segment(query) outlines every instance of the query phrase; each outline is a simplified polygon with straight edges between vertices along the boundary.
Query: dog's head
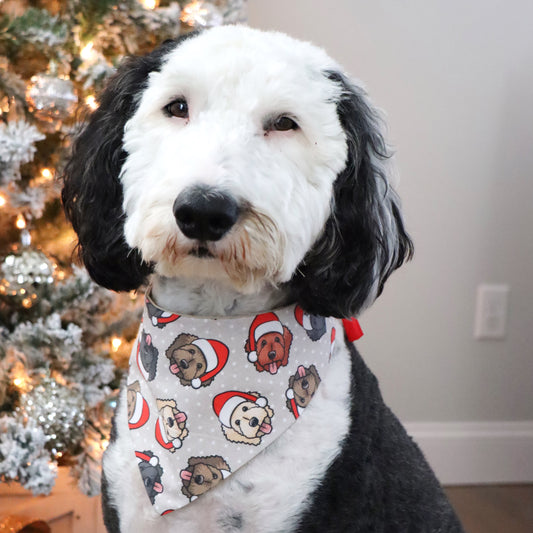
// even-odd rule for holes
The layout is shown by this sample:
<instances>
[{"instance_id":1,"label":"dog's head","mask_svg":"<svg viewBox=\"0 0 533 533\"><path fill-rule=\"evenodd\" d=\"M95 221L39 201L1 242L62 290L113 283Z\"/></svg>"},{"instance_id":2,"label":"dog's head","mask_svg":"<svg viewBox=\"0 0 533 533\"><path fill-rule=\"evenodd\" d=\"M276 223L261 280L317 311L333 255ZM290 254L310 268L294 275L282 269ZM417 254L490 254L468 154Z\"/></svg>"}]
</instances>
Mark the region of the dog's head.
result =
<instances>
[{"instance_id":1,"label":"dog's head","mask_svg":"<svg viewBox=\"0 0 533 533\"><path fill-rule=\"evenodd\" d=\"M272 374L277 374L279 367L287 365L290 347L292 340L292 335L289 329L283 325L283 334L275 332L267 332L258 339L256 344L257 360L255 363L257 369L261 371L267 370Z\"/></svg>"},{"instance_id":2,"label":"dog's head","mask_svg":"<svg viewBox=\"0 0 533 533\"><path fill-rule=\"evenodd\" d=\"M390 273L412 254L412 244L403 226L396 195L388 182L388 150L380 132L381 122L362 89L348 80L337 64L320 49L277 33L266 33L244 27L219 27L165 43L149 56L126 60L99 99L99 106L74 145L73 155L66 169L63 196L66 212L78 234L81 257L95 281L114 290L136 289L152 271L168 277L188 277L225 280L243 292L253 292L266 284L285 285L306 311L320 315L353 316L377 297Z\"/></svg>"}]
</instances>

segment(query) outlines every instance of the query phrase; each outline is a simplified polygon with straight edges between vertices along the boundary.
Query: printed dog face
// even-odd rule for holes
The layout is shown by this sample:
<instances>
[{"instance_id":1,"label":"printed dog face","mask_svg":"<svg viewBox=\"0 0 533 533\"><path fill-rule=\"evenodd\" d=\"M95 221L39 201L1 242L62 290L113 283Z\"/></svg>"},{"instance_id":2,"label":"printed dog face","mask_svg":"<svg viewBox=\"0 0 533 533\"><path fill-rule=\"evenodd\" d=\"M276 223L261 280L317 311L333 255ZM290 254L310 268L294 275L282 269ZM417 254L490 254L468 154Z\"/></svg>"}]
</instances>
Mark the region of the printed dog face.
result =
<instances>
[{"instance_id":1,"label":"printed dog face","mask_svg":"<svg viewBox=\"0 0 533 533\"><path fill-rule=\"evenodd\" d=\"M230 472L230 467L222 457L218 456L211 456L207 457L191 457L188 461L188 467L180 472L180 476L183 482L182 493L192 500L219 484Z\"/></svg>"},{"instance_id":2,"label":"printed dog face","mask_svg":"<svg viewBox=\"0 0 533 533\"><path fill-rule=\"evenodd\" d=\"M127 387L127 403L128 421L132 418L134 414L137 401L137 396L140 392L140 385L138 381L136 381Z\"/></svg>"},{"instance_id":3,"label":"printed dog face","mask_svg":"<svg viewBox=\"0 0 533 533\"><path fill-rule=\"evenodd\" d=\"M186 428L187 415L178 409L175 400L165 400L157 399L156 401L159 414L158 424L162 426L164 433L161 437L160 444L167 448L172 452L177 448L181 447L181 442L188 436L188 431ZM157 435L157 427L156 429L156 437Z\"/></svg>"},{"instance_id":4,"label":"printed dog face","mask_svg":"<svg viewBox=\"0 0 533 533\"><path fill-rule=\"evenodd\" d=\"M295 375L291 376L289 383L289 387L293 389L294 393L294 398L298 406L304 408L309 404L317 389L321 381L315 366L311 365L309 368L299 367Z\"/></svg>"},{"instance_id":5,"label":"printed dog face","mask_svg":"<svg viewBox=\"0 0 533 533\"><path fill-rule=\"evenodd\" d=\"M191 343L199 338L194 335L184 334L180 334L166 351L166 356L168 357L170 366L169 367L170 371L178 377L183 385L190 385L193 379L198 378L204 374L206 370L207 363L204 355L200 348Z\"/></svg>"},{"instance_id":6,"label":"printed dog face","mask_svg":"<svg viewBox=\"0 0 533 533\"><path fill-rule=\"evenodd\" d=\"M257 370L270 372L270 374L276 374L279 368L288 364L289 352L292 340L292 334L285 325L283 328L283 335L275 332L267 333L262 336L258 339L256 347L258 360L255 362Z\"/></svg>"},{"instance_id":7,"label":"printed dog face","mask_svg":"<svg viewBox=\"0 0 533 533\"><path fill-rule=\"evenodd\" d=\"M261 407L251 401L247 401L240 404L234 411L231 418L231 429L226 432L226 437L235 442L247 442L252 444L259 443L264 435L268 434L272 431L271 420L273 413L269 406Z\"/></svg>"}]
</instances>

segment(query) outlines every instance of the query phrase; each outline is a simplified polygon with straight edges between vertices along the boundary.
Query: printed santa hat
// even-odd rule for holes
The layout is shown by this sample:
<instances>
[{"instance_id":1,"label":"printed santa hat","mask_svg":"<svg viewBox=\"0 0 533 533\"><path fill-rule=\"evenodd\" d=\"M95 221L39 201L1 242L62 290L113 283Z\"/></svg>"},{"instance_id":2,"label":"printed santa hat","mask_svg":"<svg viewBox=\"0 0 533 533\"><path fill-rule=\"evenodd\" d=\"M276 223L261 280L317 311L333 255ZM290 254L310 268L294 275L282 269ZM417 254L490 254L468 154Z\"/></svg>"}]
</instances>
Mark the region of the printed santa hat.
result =
<instances>
[{"instance_id":1,"label":"printed santa hat","mask_svg":"<svg viewBox=\"0 0 533 533\"><path fill-rule=\"evenodd\" d=\"M145 302L149 317L154 327L163 328L167 324L176 320L181 317L179 314L175 314L165 311L159 309L155 306L146 298Z\"/></svg>"},{"instance_id":2,"label":"printed santa hat","mask_svg":"<svg viewBox=\"0 0 533 533\"><path fill-rule=\"evenodd\" d=\"M159 415L155 428L155 436L158 443L165 449L170 450L179 449L182 445L182 440L178 438L170 440L166 438L166 433L164 427L164 422ZM178 414L184 415L184 413L180 413Z\"/></svg>"},{"instance_id":3,"label":"printed santa hat","mask_svg":"<svg viewBox=\"0 0 533 533\"><path fill-rule=\"evenodd\" d=\"M229 391L216 395L213 401L213 408L221 423L227 427L231 427L231 418L233 413L238 406L245 401L249 401L254 403L260 407L265 407L268 403L267 399L263 397L257 397L251 394L237 391Z\"/></svg>"},{"instance_id":4,"label":"printed santa hat","mask_svg":"<svg viewBox=\"0 0 533 533\"><path fill-rule=\"evenodd\" d=\"M135 407L134 411L131 417L128 421L128 425L130 429L137 429L141 427L148 421L150 414L149 407L147 402L139 392L135 392L136 396Z\"/></svg>"},{"instance_id":5,"label":"printed santa hat","mask_svg":"<svg viewBox=\"0 0 533 533\"><path fill-rule=\"evenodd\" d=\"M313 329L311 322L310 316L309 314L304 312L302 308L298 305L295 308L295 317L297 321L304 329L308 331Z\"/></svg>"},{"instance_id":6,"label":"printed santa hat","mask_svg":"<svg viewBox=\"0 0 533 533\"><path fill-rule=\"evenodd\" d=\"M258 358L256 348L256 342L264 335L268 333L276 333L283 334L283 326L276 315L271 312L265 313L256 316L250 327L249 336L249 347L248 360L253 363L257 361Z\"/></svg>"},{"instance_id":7,"label":"printed santa hat","mask_svg":"<svg viewBox=\"0 0 533 533\"><path fill-rule=\"evenodd\" d=\"M139 462L145 461L146 462L153 466L157 466L159 462L159 460L157 456L153 455L153 453L148 451L141 452L137 451L135 453L136 457L140 460Z\"/></svg>"},{"instance_id":8,"label":"printed santa hat","mask_svg":"<svg viewBox=\"0 0 533 533\"><path fill-rule=\"evenodd\" d=\"M227 346L218 340L210 339L197 339L191 343L198 347L205 357L207 366L204 374L198 378L194 378L191 382L192 387L196 389L200 388L203 383L212 378L222 370L228 360L229 350Z\"/></svg>"}]
</instances>

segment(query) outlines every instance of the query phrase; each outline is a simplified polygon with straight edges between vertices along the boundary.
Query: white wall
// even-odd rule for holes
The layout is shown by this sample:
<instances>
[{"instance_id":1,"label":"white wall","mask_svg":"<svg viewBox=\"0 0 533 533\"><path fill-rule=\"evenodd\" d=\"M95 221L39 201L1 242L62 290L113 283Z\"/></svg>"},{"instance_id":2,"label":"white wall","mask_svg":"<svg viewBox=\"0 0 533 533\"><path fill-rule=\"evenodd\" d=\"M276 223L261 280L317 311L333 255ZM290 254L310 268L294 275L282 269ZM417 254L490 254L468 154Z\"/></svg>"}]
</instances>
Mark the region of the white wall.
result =
<instances>
[{"instance_id":1,"label":"white wall","mask_svg":"<svg viewBox=\"0 0 533 533\"><path fill-rule=\"evenodd\" d=\"M528 0L450 0L443 2L420 0L249 0L249 24L255 27L280 30L322 46L355 77L363 80L376 103L388 113L391 140L396 147L401 177L400 189L406 222L415 243L415 259L392 277L383 295L361 320L365 335L359 344L364 357L379 377L386 401L404 421L466 421L533 420L533 3ZM508 333L504 341L474 341L473 328L476 286L482 282L508 283L511 287Z\"/></svg>"}]
</instances>

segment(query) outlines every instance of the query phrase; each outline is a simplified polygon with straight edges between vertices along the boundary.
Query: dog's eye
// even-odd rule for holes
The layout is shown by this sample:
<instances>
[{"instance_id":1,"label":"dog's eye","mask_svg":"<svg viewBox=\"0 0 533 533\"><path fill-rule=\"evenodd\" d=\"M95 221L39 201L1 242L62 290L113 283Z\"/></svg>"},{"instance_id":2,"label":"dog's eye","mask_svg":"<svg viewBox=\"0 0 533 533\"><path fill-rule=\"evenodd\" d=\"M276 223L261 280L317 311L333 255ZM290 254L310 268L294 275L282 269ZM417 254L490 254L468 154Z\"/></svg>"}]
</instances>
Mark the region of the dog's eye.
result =
<instances>
[{"instance_id":1,"label":"dog's eye","mask_svg":"<svg viewBox=\"0 0 533 533\"><path fill-rule=\"evenodd\" d=\"M271 131L284 131L295 130L300 129L298 125L293 119L285 115L281 115L277 117L269 120L265 124L264 128L266 132Z\"/></svg>"},{"instance_id":2,"label":"dog's eye","mask_svg":"<svg viewBox=\"0 0 533 533\"><path fill-rule=\"evenodd\" d=\"M202 364L201 363L197 363L197 365L196 365L198 370L202 368Z\"/></svg>"},{"instance_id":3,"label":"dog's eye","mask_svg":"<svg viewBox=\"0 0 533 533\"><path fill-rule=\"evenodd\" d=\"M280 343L281 343L281 341L280 337L275 337L275 342Z\"/></svg>"},{"instance_id":4,"label":"dog's eye","mask_svg":"<svg viewBox=\"0 0 533 533\"><path fill-rule=\"evenodd\" d=\"M265 345L267 344L266 340L263 340L261 343L261 347L267 346Z\"/></svg>"},{"instance_id":5,"label":"dog's eye","mask_svg":"<svg viewBox=\"0 0 533 533\"><path fill-rule=\"evenodd\" d=\"M164 107L165 112L170 116L186 119L189 118L189 111L187 101L183 98L178 98Z\"/></svg>"},{"instance_id":6,"label":"dog's eye","mask_svg":"<svg viewBox=\"0 0 533 533\"><path fill-rule=\"evenodd\" d=\"M243 413L244 412L248 411L248 407L244 406L242 408Z\"/></svg>"}]
</instances>

